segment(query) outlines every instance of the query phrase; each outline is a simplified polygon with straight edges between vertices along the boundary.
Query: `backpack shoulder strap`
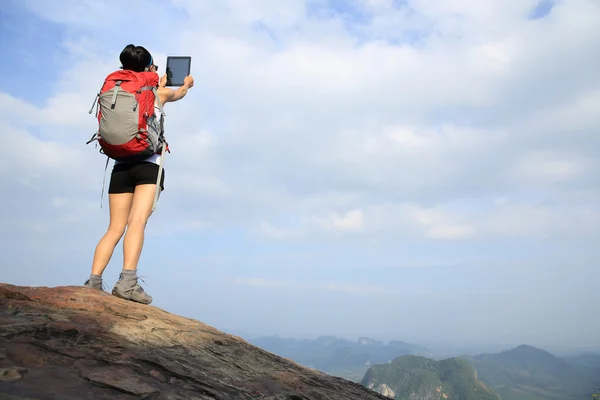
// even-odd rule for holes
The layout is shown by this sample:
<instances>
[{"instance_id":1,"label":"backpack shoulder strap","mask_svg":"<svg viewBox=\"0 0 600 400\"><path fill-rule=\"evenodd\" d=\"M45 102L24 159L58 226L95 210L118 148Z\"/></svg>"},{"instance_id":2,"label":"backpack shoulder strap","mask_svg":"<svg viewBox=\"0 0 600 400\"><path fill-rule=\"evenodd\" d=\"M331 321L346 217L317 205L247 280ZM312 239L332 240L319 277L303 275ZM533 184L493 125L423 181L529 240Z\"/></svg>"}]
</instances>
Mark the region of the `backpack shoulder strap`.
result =
<instances>
[{"instance_id":1,"label":"backpack shoulder strap","mask_svg":"<svg viewBox=\"0 0 600 400\"><path fill-rule=\"evenodd\" d=\"M157 105L160 111L162 116L166 116L164 109L159 97L158 92L156 87L152 87L153 92L155 96L156 102Z\"/></svg>"}]
</instances>

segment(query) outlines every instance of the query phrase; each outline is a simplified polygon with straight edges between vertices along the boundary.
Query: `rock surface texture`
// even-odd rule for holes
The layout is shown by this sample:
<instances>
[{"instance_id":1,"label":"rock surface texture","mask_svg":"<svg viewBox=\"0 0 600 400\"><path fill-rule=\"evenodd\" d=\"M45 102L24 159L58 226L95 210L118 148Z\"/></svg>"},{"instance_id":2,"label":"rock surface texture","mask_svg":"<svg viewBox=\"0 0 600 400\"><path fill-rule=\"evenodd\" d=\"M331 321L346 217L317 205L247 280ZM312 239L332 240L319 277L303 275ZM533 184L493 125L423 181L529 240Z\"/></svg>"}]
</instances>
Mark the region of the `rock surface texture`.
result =
<instances>
[{"instance_id":1,"label":"rock surface texture","mask_svg":"<svg viewBox=\"0 0 600 400\"><path fill-rule=\"evenodd\" d=\"M212 400L221 399L324 400L381 400L387 398L358 384L318 372L260 349L237 337L223 333L200 322L171 314L153 306L147 306L120 299L108 293L85 287L22 287L0 283L0 399L16 400L87 399Z\"/></svg>"}]
</instances>

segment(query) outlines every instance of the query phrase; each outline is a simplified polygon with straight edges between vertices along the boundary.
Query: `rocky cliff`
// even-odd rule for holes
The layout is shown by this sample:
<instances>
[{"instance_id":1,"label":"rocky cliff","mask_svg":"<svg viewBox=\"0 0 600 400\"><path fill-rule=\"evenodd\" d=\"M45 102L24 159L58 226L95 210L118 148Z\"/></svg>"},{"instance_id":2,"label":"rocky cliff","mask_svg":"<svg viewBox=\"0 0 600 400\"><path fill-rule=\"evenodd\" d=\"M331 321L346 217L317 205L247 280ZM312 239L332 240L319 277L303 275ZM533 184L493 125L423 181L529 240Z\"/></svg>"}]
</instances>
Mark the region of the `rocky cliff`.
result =
<instances>
[{"instance_id":1,"label":"rocky cliff","mask_svg":"<svg viewBox=\"0 0 600 400\"><path fill-rule=\"evenodd\" d=\"M358 384L312 370L258 348L237 337L226 334L197 321L168 313L158 308L121 300L107 293L84 287L22 287L0 283L0 398L15 400L85 399L220 400L232 399L311 400L381 400L387 398Z\"/></svg>"}]
</instances>

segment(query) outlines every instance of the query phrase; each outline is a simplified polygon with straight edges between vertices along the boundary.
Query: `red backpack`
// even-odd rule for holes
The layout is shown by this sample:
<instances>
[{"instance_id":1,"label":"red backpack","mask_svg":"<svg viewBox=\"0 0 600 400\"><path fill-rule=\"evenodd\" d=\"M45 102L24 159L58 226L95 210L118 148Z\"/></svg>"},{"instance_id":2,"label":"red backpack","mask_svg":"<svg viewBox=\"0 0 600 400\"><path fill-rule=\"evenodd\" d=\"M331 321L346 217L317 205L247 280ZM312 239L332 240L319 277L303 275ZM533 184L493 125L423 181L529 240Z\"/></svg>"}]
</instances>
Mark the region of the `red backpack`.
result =
<instances>
[{"instance_id":1,"label":"red backpack","mask_svg":"<svg viewBox=\"0 0 600 400\"><path fill-rule=\"evenodd\" d=\"M164 121L165 113L157 93L159 78L155 72L136 72L129 70L117 70L107 76L89 112L91 114L95 104L98 123L98 130L86 144L96 140L101 147L100 152L107 156L105 172L110 158L119 161L141 161L155 154L161 154L160 168L157 180L157 188L152 209L155 210L158 197L165 151L171 152L164 137ZM154 111L155 101L161 113L159 121ZM104 180L103 182L101 205L104 192Z\"/></svg>"},{"instance_id":2,"label":"red backpack","mask_svg":"<svg viewBox=\"0 0 600 400\"><path fill-rule=\"evenodd\" d=\"M159 78L155 72L136 72L129 70L118 70L107 76L89 112L91 114L96 104L96 115L99 125L98 130L87 143L97 140L101 148L100 152L115 160L122 161L140 161L153 155L164 153L165 147L168 152L168 145L164 138L164 118L165 114L157 94L157 89ZM155 100L160 110L161 116L159 121L154 112Z\"/></svg>"}]
</instances>

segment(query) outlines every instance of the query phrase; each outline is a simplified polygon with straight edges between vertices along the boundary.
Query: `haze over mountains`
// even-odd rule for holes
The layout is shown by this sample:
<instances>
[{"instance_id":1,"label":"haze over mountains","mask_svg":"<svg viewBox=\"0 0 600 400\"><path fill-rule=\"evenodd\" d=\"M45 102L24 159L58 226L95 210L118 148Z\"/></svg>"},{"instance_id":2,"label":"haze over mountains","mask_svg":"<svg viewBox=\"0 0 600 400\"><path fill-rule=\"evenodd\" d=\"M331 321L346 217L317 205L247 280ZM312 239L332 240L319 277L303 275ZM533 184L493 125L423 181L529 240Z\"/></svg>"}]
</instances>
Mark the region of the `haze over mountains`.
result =
<instances>
[{"instance_id":1,"label":"haze over mountains","mask_svg":"<svg viewBox=\"0 0 600 400\"><path fill-rule=\"evenodd\" d=\"M321 370L327 373L356 381L360 381L370 365L387 362L399 355L409 354L430 355L426 347L400 341L392 341L386 344L374 339L363 337L354 342L332 336L321 336L314 340L306 339L281 338L274 336L268 336L249 340L253 344L279 355L290 358L304 365Z\"/></svg>"}]
</instances>

